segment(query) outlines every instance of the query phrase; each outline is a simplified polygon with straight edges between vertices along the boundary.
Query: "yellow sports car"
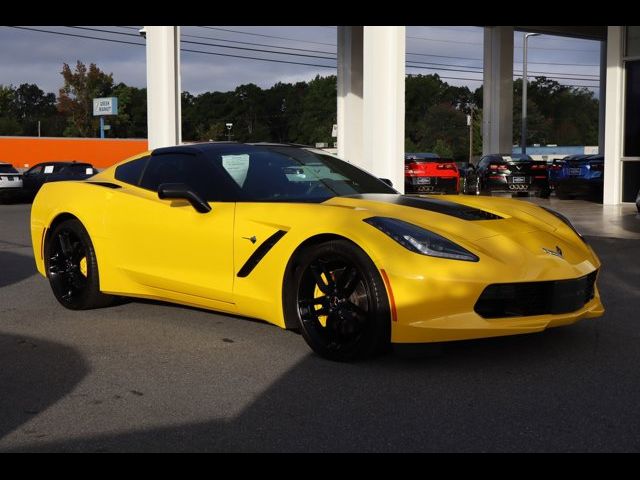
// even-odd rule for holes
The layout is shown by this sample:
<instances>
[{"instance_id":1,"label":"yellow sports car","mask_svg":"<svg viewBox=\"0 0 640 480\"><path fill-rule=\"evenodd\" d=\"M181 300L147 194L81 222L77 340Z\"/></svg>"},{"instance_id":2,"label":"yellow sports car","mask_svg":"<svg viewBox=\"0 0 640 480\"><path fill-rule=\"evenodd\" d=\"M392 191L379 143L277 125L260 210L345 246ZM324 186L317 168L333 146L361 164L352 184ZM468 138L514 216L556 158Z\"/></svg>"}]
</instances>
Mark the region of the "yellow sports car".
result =
<instances>
[{"instance_id":1,"label":"yellow sports car","mask_svg":"<svg viewBox=\"0 0 640 480\"><path fill-rule=\"evenodd\" d=\"M124 161L84 181L46 183L32 206L31 231L37 269L48 278L57 301L71 310L108 306L116 296L151 298L262 319L284 328L298 329L315 353L336 361L367 357L395 344L435 342L535 332L604 314L595 280L600 266L597 256L564 216L551 210L518 200L469 196L413 197L400 195L384 181L317 149L277 144L204 143L157 149Z\"/></svg>"}]
</instances>

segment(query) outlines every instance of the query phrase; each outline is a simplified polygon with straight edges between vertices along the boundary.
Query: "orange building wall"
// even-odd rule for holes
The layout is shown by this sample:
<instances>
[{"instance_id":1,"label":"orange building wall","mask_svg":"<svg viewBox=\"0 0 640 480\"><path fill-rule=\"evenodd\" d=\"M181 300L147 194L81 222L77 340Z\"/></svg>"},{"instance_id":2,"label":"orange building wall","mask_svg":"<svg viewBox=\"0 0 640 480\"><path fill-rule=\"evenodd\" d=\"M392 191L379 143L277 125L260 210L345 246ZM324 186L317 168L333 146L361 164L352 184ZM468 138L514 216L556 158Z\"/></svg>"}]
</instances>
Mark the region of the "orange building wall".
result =
<instances>
[{"instance_id":1,"label":"orange building wall","mask_svg":"<svg viewBox=\"0 0 640 480\"><path fill-rule=\"evenodd\" d=\"M148 150L148 141L144 139L112 139L78 138L23 137L0 137L0 162L12 163L16 168L26 168L42 162L61 160L74 160L88 162L97 168L103 169L129 157Z\"/></svg>"}]
</instances>

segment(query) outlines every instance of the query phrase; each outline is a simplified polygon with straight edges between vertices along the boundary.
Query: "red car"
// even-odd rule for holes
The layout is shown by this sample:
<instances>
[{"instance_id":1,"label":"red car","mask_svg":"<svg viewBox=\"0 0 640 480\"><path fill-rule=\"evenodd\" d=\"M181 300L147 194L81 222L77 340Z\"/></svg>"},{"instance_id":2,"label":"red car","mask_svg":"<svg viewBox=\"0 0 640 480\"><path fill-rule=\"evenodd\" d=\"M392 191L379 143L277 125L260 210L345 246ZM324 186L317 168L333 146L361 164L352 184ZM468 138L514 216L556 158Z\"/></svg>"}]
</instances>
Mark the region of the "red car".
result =
<instances>
[{"instance_id":1,"label":"red car","mask_svg":"<svg viewBox=\"0 0 640 480\"><path fill-rule=\"evenodd\" d=\"M405 193L441 193L456 194L459 192L460 179L460 173L456 164L450 159L441 158L439 155L431 153L409 153L405 155Z\"/></svg>"}]
</instances>

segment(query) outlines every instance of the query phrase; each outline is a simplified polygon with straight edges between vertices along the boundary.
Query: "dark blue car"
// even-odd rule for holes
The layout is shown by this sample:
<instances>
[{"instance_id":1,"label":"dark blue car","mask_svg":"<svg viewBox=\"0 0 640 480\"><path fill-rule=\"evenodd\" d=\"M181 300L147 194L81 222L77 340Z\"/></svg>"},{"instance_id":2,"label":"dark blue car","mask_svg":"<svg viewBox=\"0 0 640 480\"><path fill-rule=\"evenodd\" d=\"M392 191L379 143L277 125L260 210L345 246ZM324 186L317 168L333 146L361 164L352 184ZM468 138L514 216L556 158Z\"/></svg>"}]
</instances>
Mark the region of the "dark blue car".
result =
<instances>
[{"instance_id":1,"label":"dark blue car","mask_svg":"<svg viewBox=\"0 0 640 480\"><path fill-rule=\"evenodd\" d=\"M603 155L571 155L559 161L554 161L549 170L549 181L551 186L555 191L557 197L562 198L569 198L577 196L585 196L601 198L603 189L604 165L604 159Z\"/></svg>"}]
</instances>

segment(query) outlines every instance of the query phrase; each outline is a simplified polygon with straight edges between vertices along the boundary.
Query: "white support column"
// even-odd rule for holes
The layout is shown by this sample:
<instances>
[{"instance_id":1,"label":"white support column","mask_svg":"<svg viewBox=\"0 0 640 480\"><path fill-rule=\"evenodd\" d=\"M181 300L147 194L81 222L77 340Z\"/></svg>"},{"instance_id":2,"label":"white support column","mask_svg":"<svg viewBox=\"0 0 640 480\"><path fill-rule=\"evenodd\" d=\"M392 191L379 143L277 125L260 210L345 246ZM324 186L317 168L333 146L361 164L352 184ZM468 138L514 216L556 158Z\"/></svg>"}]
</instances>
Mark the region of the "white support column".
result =
<instances>
[{"instance_id":1,"label":"white support column","mask_svg":"<svg viewBox=\"0 0 640 480\"><path fill-rule=\"evenodd\" d=\"M148 142L151 149L181 144L181 93L180 70L180 26L145 26L143 30L146 34L147 91Z\"/></svg>"},{"instance_id":2,"label":"white support column","mask_svg":"<svg viewBox=\"0 0 640 480\"><path fill-rule=\"evenodd\" d=\"M406 30L404 26L365 26L363 44L363 156L360 165L376 176L390 179L397 190L404 193L404 161L405 89L405 60Z\"/></svg>"},{"instance_id":3,"label":"white support column","mask_svg":"<svg viewBox=\"0 0 640 480\"><path fill-rule=\"evenodd\" d=\"M338 26L338 57L337 80L337 121L338 131L337 140L339 157L359 165L362 165L363 155L363 32L363 26Z\"/></svg>"},{"instance_id":4,"label":"white support column","mask_svg":"<svg viewBox=\"0 0 640 480\"><path fill-rule=\"evenodd\" d=\"M605 123L604 176L604 187L603 204L608 205L617 205L621 203L621 187L623 123L624 106L623 101L624 74L623 65L623 46L624 26L609 26L607 37L607 56Z\"/></svg>"},{"instance_id":5,"label":"white support column","mask_svg":"<svg viewBox=\"0 0 640 480\"><path fill-rule=\"evenodd\" d=\"M484 29L484 61L483 84L483 154L494 153L512 153L513 143L513 42L514 30L512 26L491 26Z\"/></svg>"},{"instance_id":6,"label":"white support column","mask_svg":"<svg viewBox=\"0 0 640 480\"><path fill-rule=\"evenodd\" d=\"M607 41L600 41L600 61L599 84L599 123L598 122L599 129L598 136L599 154L603 155L605 150L605 131L606 125L605 121L606 105L606 87L607 65Z\"/></svg>"}]
</instances>

